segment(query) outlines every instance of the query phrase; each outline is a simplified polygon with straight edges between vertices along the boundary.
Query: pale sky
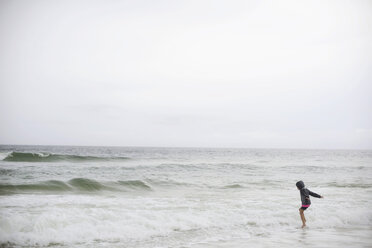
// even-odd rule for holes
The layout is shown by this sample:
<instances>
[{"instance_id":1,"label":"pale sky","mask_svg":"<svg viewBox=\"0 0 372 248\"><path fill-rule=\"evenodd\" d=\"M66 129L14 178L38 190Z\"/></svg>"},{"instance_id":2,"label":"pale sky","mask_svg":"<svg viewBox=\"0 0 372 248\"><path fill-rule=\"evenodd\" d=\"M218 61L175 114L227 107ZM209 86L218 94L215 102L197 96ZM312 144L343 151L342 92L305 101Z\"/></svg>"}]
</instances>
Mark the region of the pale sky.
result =
<instances>
[{"instance_id":1,"label":"pale sky","mask_svg":"<svg viewBox=\"0 0 372 248\"><path fill-rule=\"evenodd\" d=\"M0 144L131 146L165 146L279 148L372 149L372 1L297 1L202 1L173 1L63 0L0 0Z\"/></svg>"}]
</instances>

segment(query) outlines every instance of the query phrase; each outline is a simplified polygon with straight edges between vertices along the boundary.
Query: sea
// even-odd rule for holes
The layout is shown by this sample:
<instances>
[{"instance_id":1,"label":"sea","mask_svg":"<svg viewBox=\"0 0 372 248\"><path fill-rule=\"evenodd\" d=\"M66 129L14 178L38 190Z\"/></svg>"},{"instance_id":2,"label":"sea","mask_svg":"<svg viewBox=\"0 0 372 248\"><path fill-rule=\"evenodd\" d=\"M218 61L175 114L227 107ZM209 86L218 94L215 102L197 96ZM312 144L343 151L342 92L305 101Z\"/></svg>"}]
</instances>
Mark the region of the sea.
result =
<instances>
[{"instance_id":1,"label":"sea","mask_svg":"<svg viewBox=\"0 0 372 248\"><path fill-rule=\"evenodd\" d=\"M327 150L195 148L121 147L27 146L0 145L0 247L98 247L153 248L178 247L183 248L288 247L372 247L372 150ZM323 199L311 197L312 204L305 212L307 227L303 229L298 209L301 205L300 194L295 185L298 180L303 180L308 189L325 197Z\"/></svg>"}]
</instances>

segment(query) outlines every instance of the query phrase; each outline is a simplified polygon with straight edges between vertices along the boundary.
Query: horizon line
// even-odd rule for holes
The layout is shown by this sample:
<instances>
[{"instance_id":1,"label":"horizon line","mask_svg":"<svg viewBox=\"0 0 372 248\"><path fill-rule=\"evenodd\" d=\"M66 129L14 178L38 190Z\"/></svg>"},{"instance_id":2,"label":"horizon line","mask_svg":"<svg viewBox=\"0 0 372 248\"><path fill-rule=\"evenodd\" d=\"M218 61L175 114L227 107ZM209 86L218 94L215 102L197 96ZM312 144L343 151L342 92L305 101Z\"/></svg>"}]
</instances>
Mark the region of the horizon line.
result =
<instances>
[{"instance_id":1,"label":"horizon line","mask_svg":"<svg viewBox=\"0 0 372 248\"><path fill-rule=\"evenodd\" d=\"M279 147L231 147L225 146L227 147L219 146L214 147L212 146L161 146L139 145L61 145L57 145L47 144L49 145L41 144L0 144L0 146L34 146L45 147L49 146L53 147L101 147L124 148L166 148L183 149L181 148L188 149L248 149L255 150L253 149L264 150L336 150L334 151L341 150L345 150L366 151L372 151L372 148L301 148Z\"/></svg>"}]
</instances>

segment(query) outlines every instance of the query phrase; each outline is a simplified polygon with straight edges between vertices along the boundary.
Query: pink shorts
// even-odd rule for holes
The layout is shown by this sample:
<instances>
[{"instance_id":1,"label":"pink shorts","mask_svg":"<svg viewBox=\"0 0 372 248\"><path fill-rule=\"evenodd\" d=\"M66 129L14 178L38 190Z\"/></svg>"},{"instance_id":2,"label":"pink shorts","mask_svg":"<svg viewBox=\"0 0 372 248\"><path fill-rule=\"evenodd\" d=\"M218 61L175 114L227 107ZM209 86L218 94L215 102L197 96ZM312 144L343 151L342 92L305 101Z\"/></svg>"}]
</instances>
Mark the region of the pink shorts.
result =
<instances>
[{"instance_id":1,"label":"pink shorts","mask_svg":"<svg viewBox=\"0 0 372 248\"><path fill-rule=\"evenodd\" d=\"M306 210L309 206L310 208L310 203L309 205L302 205L301 209Z\"/></svg>"}]
</instances>

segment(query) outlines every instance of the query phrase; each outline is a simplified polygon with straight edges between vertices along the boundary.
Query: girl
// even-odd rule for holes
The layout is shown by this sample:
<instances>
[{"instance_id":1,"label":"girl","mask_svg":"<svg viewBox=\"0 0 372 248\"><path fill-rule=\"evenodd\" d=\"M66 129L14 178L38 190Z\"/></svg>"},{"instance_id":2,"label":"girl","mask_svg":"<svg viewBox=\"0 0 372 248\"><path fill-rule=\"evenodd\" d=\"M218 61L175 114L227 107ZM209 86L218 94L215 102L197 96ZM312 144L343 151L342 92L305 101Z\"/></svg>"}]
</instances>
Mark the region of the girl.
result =
<instances>
[{"instance_id":1,"label":"girl","mask_svg":"<svg viewBox=\"0 0 372 248\"><path fill-rule=\"evenodd\" d=\"M304 211L309 207L310 207L311 203L309 195L319 198L324 198L324 197L315 193L311 191L306 188L303 181L298 181L296 184L297 187L300 192L300 193L302 204L301 208L299 208L300 215L302 222L302 228L306 227L306 220L304 215Z\"/></svg>"}]
</instances>

